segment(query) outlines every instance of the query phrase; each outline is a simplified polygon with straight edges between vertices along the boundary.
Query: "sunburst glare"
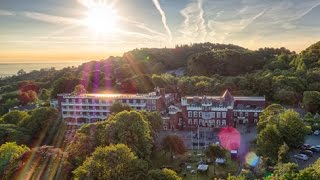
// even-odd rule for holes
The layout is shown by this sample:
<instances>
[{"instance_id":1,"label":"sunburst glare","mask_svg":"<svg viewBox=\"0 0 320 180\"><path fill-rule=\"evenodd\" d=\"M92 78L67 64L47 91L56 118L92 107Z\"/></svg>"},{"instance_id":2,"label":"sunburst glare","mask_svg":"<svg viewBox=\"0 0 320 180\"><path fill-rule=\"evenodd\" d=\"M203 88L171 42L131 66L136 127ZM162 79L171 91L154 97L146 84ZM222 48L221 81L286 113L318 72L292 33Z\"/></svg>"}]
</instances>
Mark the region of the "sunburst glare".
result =
<instances>
[{"instance_id":1,"label":"sunburst glare","mask_svg":"<svg viewBox=\"0 0 320 180\"><path fill-rule=\"evenodd\" d=\"M100 34L113 33L116 28L118 17L116 10L109 4L105 1L88 1L84 4L88 9L85 19L83 21L84 25L96 32L96 33Z\"/></svg>"}]
</instances>

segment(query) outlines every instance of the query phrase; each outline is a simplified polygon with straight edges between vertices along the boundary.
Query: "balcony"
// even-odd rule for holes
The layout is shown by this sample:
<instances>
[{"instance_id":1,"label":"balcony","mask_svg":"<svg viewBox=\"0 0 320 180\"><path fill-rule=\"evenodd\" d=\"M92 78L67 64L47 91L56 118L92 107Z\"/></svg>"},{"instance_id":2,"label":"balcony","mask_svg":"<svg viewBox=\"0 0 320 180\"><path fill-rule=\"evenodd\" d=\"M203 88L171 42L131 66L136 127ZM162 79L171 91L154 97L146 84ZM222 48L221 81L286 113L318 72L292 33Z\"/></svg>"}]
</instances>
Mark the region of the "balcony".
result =
<instances>
[{"instance_id":1,"label":"balcony","mask_svg":"<svg viewBox=\"0 0 320 180\"><path fill-rule=\"evenodd\" d=\"M61 102L62 107L64 105L80 106L89 106L87 105L94 106L110 106L113 104L111 103L97 103L81 102Z\"/></svg>"}]
</instances>

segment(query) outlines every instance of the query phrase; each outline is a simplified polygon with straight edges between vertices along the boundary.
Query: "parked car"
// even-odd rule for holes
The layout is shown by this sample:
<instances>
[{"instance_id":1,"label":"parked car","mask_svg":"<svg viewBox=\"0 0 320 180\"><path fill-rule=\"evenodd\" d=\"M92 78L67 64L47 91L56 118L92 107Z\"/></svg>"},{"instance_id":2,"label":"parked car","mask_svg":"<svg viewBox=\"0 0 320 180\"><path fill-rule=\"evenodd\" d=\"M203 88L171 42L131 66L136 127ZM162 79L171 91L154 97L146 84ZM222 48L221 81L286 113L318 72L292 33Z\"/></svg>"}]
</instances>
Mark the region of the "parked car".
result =
<instances>
[{"instance_id":1,"label":"parked car","mask_svg":"<svg viewBox=\"0 0 320 180\"><path fill-rule=\"evenodd\" d=\"M293 156L295 157L294 158L306 161L307 159L308 161L308 156L304 154L297 154Z\"/></svg>"},{"instance_id":2,"label":"parked car","mask_svg":"<svg viewBox=\"0 0 320 180\"><path fill-rule=\"evenodd\" d=\"M318 136L320 133L320 131L319 130L315 130L314 133L314 135Z\"/></svg>"},{"instance_id":3,"label":"parked car","mask_svg":"<svg viewBox=\"0 0 320 180\"><path fill-rule=\"evenodd\" d=\"M303 154L304 154L310 157L312 157L313 156L313 152L309 150L303 150L298 153Z\"/></svg>"},{"instance_id":4,"label":"parked car","mask_svg":"<svg viewBox=\"0 0 320 180\"><path fill-rule=\"evenodd\" d=\"M316 152L320 152L320 148L316 148L315 146L310 146L312 147L305 149L308 150L309 150L315 153Z\"/></svg>"},{"instance_id":5,"label":"parked car","mask_svg":"<svg viewBox=\"0 0 320 180\"><path fill-rule=\"evenodd\" d=\"M315 145L316 148L320 148L320 145Z\"/></svg>"}]
</instances>

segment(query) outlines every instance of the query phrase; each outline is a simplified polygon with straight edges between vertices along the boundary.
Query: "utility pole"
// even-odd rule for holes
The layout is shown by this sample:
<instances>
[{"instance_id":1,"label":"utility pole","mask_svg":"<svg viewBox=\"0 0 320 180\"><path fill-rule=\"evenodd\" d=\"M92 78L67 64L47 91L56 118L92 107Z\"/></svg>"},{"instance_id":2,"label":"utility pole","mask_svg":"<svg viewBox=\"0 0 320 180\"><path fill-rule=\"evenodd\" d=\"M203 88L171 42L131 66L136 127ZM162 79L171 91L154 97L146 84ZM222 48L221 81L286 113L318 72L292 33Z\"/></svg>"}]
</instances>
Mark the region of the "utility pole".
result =
<instances>
[{"instance_id":1,"label":"utility pole","mask_svg":"<svg viewBox=\"0 0 320 180\"><path fill-rule=\"evenodd\" d=\"M200 134L199 127L200 125L198 120L198 127L197 131L198 135L197 134L198 140L198 152L200 148L199 145L199 140Z\"/></svg>"}]
</instances>

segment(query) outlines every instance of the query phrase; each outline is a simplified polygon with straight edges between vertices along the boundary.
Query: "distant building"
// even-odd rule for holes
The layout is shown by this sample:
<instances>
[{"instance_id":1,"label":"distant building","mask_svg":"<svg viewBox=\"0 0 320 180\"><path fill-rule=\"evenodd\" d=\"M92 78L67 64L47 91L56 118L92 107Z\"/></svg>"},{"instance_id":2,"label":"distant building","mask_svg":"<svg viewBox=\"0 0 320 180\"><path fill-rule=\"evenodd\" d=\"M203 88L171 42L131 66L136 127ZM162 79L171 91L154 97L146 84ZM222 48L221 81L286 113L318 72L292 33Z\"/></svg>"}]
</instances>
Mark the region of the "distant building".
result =
<instances>
[{"instance_id":1,"label":"distant building","mask_svg":"<svg viewBox=\"0 0 320 180\"><path fill-rule=\"evenodd\" d=\"M78 95L68 94L58 94L58 98L56 102L52 101L51 105L58 107L61 113L63 119L70 125L81 125L87 123L92 123L106 119L110 113L110 106L115 102L119 102L127 104L134 109L139 110L154 111L165 112L168 106L173 102L175 98L174 94L166 94L163 89L156 88L154 92L147 94L82 94Z\"/></svg>"},{"instance_id":2,"label":"distant building","mask_svg":"<svg viewBox=\"0 0 320 180\"><path fill-rule=\"evenodd\" d=\"M37 104L26 104L28 105L24 105L16 106L14 107L9 109L9 112L17 110L18 111L30 111L40 106Z\"/></svg>"},{"instance_id":3,"label":"distant building","mask_svg":"<svg viewBox=\"0 0 320 180\"><path fill-rule=\"evenodd\" d=\"M198 127L209 127L213 128L218 127L232 126L236 126L239 124L253 123L257 123L260 114L265 107L265 97L255 97L233 96L232 95L229 90L226 90L222 96L189 96L181 98L181 104L177 106L169 106L169 117L164 122L164 129L193 129Z\"/></svg>"}]
</instances>

